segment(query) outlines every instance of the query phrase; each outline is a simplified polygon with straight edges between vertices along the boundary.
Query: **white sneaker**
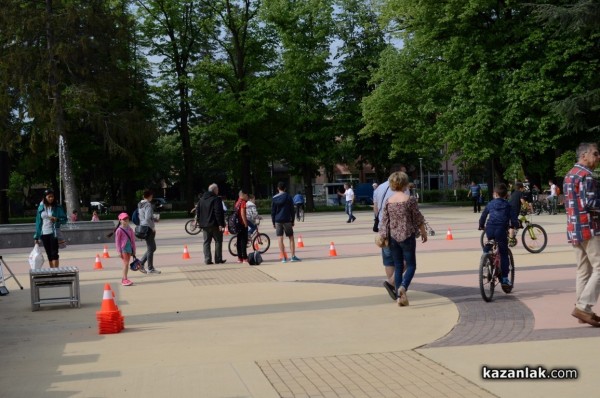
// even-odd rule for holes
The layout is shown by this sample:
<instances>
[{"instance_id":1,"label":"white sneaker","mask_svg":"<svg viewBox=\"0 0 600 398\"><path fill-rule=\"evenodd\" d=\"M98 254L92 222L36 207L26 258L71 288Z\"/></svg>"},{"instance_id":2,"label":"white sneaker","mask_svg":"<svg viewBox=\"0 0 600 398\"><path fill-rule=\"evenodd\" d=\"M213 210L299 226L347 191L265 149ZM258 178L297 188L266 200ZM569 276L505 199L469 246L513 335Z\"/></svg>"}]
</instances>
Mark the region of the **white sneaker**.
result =
<instances>
[{"instance_id":1,"label":"white sneaker","mask_svg":"<svg viewBox=\"0 0 600 398\"><path fill-rule=\"evenodd\" d=\"M161 274L161 271L155 268L147 271L149 272L147 273L152 274Z\"/></svg>"}]
</instances>

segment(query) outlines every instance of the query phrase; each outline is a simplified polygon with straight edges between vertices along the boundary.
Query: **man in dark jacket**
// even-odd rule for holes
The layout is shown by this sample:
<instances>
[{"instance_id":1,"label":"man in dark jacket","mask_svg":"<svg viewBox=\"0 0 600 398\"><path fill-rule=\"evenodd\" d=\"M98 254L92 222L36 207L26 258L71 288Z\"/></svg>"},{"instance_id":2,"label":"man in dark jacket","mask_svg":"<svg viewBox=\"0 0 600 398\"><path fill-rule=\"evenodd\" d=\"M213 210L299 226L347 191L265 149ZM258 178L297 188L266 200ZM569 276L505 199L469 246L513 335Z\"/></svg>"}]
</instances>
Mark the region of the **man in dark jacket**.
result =
<instances>
[{"instance_id":1,"label":"man in dark jacket","mask_svg":"<svg viewBox=\"0 0 600 398\"><path fill-rule=\"evenodd\" d=\"M278 239L281 259L284 264L288 261L285 251L284 238L284 234L289 237L291 256L291 261L296 262L301 261L295 254L295 248L293 231L294 221L294 206L292 198L286 191L286 186L284 182L279 182L277 188L279 193L273 197L272 202L272 213L271 211L273 225L276 230L276 235Z\"/></svg>"},{"instance_id":2,"label":"man in dark jacket","mask_svg":"<svg viewBox=\"0 0 600 398\"><path fill-rule=\"evenodd\" d=\"M203 245L203 249L205 260L205 264L209 265L213 263L211 257L211 245L213 238L215 241L215 264L221 264L226 262L222 258L222 254L223 232L225 228L225 220L222 200L218 195L218 185L213 183L208 188L208 190L199 201L196 208L196 219L200 228L202 228L204 241Z\"/></svg>"}]
</instances>

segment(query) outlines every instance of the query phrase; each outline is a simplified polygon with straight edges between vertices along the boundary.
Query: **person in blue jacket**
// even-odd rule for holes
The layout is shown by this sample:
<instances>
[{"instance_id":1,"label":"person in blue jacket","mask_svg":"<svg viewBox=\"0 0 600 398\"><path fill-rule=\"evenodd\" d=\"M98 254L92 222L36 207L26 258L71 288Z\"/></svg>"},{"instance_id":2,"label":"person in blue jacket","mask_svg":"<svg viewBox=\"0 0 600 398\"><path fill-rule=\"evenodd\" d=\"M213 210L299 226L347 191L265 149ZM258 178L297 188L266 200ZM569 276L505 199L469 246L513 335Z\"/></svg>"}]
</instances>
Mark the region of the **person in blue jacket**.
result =
<instances>
[{"instance_id":1,"label":"person in blue jacket","mask_svg":"<svg viewBox=\"0 0 600 398\"><path fill-rule=\"evenodd\" d=\"M517 213L512 209L511 205L506 199L508 192L507 186L501 182L494 187L494 199L490 201L483 211L479 220L479 230L485 230L488 239L493 239L497 242L500 255L500 260L502 273L501 284L504 291L508 293L512 290L512 283L508 277L509 271L508 242L508 229L518 228L519 223ZM488 250L486 245L484 252Z\"/></svg>"},{"instance_id":2,"label":"person in blue jacket","mask_svg":"<svg viewBox=\"0 0 600 398\"><path fill-rule=\"evenodd\" d=\"M57 237L60 231L60 225L67 223L67 217L63 208L55 203L55 197L53 189L45 189L42 202L39 204L36 215L36 230L34 235L34 239L36 244L41 240L45 249L49 263L51 268L59 268L59 243Z\"/></svg>"}]
</instances>

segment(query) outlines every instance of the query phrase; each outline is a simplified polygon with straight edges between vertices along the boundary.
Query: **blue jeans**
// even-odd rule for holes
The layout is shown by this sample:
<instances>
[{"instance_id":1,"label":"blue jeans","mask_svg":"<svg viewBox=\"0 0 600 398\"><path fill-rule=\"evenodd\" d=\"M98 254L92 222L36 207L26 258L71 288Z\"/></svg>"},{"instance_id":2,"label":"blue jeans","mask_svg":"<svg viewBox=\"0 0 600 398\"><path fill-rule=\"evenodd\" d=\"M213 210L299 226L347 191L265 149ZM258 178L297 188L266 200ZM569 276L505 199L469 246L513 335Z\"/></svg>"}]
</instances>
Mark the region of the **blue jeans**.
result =
<instances>
[{"instance_id":1,"label":"blue jeans","mask_svg":"<svg viewBox=\"0 0 600 398\"><path fill-rule=\"evenodd\" d=\"M414 276L416 269L416 239L414 234L404 241L398 242L391 237L390 238L390 248L391 250L395 268L395 287L397 291L402 286L407 290ZM403 275L404 261L406 261L406 270Z\"/></svg>"},{"instance_id":2,"label":"blue jeans","mask_svg":"<svg viewBox=\"0 0 600 398\"><path fill-rule=\"evenodd\" d=\"M353 216L352 211L353 203L351 200L350 202L346 202L345 207L345 211L347 215L348 213L349 219L350 220L352 220Z\"/></svg>"},{"instance_id":3,"label":"blue jeans","mask_svg":"<svg viewBox=\"0 0 600 398\"><path fill-rule=\"evenodd\" d=\"M493 239L497 242L498 248L500 255L500 260L502 273L502 277L508 277L509 271L508 243L508 234L505 226L486 226L486 235L488 239ZM484 253L488 252L486 247L484 247Z\"/></svg>"}]
</instances>

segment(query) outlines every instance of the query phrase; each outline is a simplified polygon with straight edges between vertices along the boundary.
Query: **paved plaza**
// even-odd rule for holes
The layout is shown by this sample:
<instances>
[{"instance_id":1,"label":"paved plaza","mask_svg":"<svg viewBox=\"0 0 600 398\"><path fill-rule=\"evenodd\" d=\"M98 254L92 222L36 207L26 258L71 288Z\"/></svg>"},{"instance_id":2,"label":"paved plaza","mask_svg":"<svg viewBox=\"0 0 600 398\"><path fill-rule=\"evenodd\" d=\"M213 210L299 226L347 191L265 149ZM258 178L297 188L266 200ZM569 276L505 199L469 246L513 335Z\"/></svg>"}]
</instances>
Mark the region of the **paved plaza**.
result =
<instances>
[{"instance_id":1,"label":"paved plaza","mask_svg":"<svg viewBox=\"0 0 600 398\"><path fill-rule=\"evenodd\" d=\"M95 255L102 255L103 245L77 245L61 251L61 266L77 266L80 270L82 307L78 309L60 305L46 305L36 312L31 311L27 257L30 249L7 249L0 253L25 287L21 292L13 280L6 281L10 294L0 298L1 397L188 397L259 398L282 397L537 397L596 396L600 366L596 357L600 343L600 329L580 324L570 315L575 301L575 257L565 238L565 214L533 216L548 232L549 244L541 254L530 254L519 243L513 250L516 266L515 290L510 296L497 289L493 302L485 304L479 293L477 268L481 254L477 217L469 207L436 207L425 205L421 210L437 234L425 244L417 242L417 272L408 293L409 307L398 307L382 286L384 271L372 231L372 212L357 212L358 221L347 225L344 213L307 214L305 223L296 224L296 238L301 234L305 247L296 250L303 262L281 264L271 222L264 222L260 229L271 237L271 247L258 267L237 264L224 245L226 264L204 266L201 235L191 236L184 232L184 220L163 220L158 224L155 266L163 271L160 276L129 272L134 287L120 286L120 262L111 244L108 249L112 258L102 258L103 270L94 270ZM577 369L577 380L492 380L481 377L483 368ZM110 283L125 319L125 330L119 334L99 335L96 321L105 283ZM184 244L189 248L191 260L182 259ZM338 256L329 256L329 243L333 242ZM454 240L445 239L449 227ZM137 252L143 253L144 243L140 241Z\"/></svg>"}]
</instances>

